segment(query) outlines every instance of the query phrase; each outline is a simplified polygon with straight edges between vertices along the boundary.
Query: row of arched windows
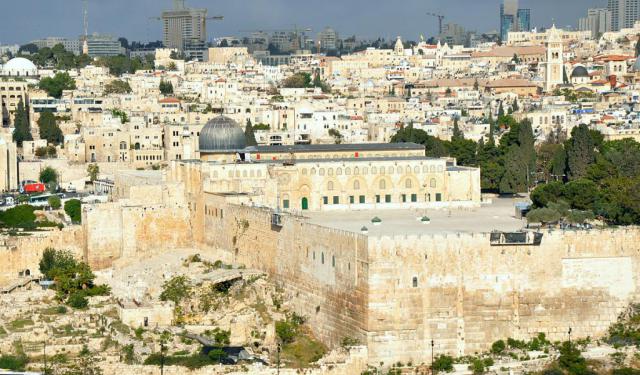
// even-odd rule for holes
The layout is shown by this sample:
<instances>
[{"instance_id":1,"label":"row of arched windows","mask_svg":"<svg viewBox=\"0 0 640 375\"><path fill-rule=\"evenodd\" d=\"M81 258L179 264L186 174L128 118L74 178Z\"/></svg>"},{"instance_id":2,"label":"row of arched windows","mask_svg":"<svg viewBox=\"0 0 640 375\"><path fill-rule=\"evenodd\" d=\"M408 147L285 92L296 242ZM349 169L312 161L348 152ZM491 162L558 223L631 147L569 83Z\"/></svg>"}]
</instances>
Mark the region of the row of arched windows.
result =
<instances>
[{"instance_id":1,"label":"row of arched windows","mask_svg":"<svg viewBox=\"0 0 640 375\"><path fill-rule=\"evenodd\" d=\"M381 178L378 183L378 187L381 191L387 189L387 180ZM409 189L413 189L413 183L412 179L408 178L404 180L404 188ZM335 186L334 181L327 181L327 191L331 191L335 190ZM361 190L361 185L360 180L355 180L353 183L353 190ZM437 181L435 178L431 178L428 185L432 188L437 188Z\"/></svg>"},{"instance_id":2,"label":"row of arched windows","mask_svg":"<svg viewBox=\"0 0 640 375\"><path fill-rule=\"evenodd\" d=\"M314 175L318 174L321 176L328 175L328 176L345 174L346 175L365 175L369 174L369 170L373 174L392 174L396 173L400 174L407 173L429 173L443 172L445 168L441 165L436 166L434 165L428 166L424 165L421 169L418 165L413 167L409 166L404 167L400 166L395 167L391 166L387 167L378 167L374 166L369 169L369 167L365 167L361 168L357 167L353 168L353 170L349 167L343 168L339 167L334 170L334 168L320 168L318 170L314 167L309 170L306 168L302 168L302 175L307 175L309 174Z\"/></svg>"}]
</instances>

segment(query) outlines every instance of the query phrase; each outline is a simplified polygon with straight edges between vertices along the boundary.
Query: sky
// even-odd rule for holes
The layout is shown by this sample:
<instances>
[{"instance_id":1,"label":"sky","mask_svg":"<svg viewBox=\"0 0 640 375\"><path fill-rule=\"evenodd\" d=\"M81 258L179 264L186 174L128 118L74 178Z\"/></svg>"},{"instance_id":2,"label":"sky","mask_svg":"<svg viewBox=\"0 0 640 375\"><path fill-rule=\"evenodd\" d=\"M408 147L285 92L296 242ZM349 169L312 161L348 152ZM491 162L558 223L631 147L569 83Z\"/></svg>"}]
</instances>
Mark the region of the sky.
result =
<instances>
[{"instance_id":1,"label":"sky","mask_svg":"<svg viewBox=\"0 0 640 375\"><path fill-rule=\"evenodd\" d=\"M312 36L328 25L337 30L342 37L353 35L364 38L384 37L393 38L399 35L406 39L415 40L422 34L427 37L437 34L437 19L426 16L427 12L441 13L446 17L445 22L459 23L468 30L489 31L498 29L499 0L230 0L186 0L189 7L209 9L209 15L224 15L224 21L210 21L208 28L209 39L225 36L240 36L242 31L291 28L295 25L301 28L312 28ZM82 34L82 0L0 0L0 44L21 43L48 36L77 37ZM131 41L161 40L161 23L149 17L159 16L162 10L172 8L172 0L89 0L89 31L127 37ZM585 15L588 7L606 7L606 0L520 0L520 8L530 8L532 13L532 26L550 26L554 20L558 27L577 24L577 20Z\"/></svg>"}]
</instances>

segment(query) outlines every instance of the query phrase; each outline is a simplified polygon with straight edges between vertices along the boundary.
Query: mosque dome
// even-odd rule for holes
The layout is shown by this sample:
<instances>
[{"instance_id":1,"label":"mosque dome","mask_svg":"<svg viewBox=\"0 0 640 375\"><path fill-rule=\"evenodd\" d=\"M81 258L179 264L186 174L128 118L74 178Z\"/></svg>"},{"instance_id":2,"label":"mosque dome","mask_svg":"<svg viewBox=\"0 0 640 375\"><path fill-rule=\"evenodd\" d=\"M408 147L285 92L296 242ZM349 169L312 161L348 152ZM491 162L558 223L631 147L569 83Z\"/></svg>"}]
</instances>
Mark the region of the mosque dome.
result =
<instances>
[{"instance_id":1,"label":"mosque dome","mask_svg":"<svg viewBox=\"0 0 640 375\"><path fill-rule=\"evenodd\" d=\"M2 67L2 75L9 76L37 76L37 68L30 60L21 57L17 57L10 60Z\"/></svg>"},{"instance_id":2,"label":"mosque dome","mask_svg":"<svg viewBox=\"0 0 640 375\"><path fill-rule=\"evenodd\" d=\"M225 116L219 116L208 121L200 133L199 140L199 148L200 152L220 152L241 150L246 148L246 141L244 132L235 120Z\"/></svg>"},{"instance_id":3,"label":"mosque dome","mask_svg":"<svg viewBox=\"0 0 640 375\"><path fill-rule=\"evenodd\" d=\"M579 65L573 69L571 76L573 78L582 78L589 77L589 74L587 70L584 66Z\"/></svg>"}]
</instances>

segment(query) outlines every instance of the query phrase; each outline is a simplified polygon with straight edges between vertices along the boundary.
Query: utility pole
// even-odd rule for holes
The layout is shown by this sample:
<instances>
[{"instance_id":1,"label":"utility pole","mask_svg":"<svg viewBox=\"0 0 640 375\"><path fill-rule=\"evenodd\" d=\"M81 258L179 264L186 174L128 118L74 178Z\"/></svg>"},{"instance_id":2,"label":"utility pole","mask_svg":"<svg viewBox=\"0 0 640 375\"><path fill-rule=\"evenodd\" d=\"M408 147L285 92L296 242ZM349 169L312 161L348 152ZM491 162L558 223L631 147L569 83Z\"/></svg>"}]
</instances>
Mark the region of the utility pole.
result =
<instances>
[{"instance_id":1,"label":"utility pole","mask_svg":"<svg viewBox=\"0 0 640 375\"><path fill-rule=\"evenodd\" d=\"M431 339L431 364L432 372L433 374L434 358L434 341L435 340Z\"/></svg>"},{"instance_id":2,"label":"utility pole","mask_svg":"<svg viewBox=\"0 0 640 375\"><path fill-rule=\"evenodd\" d=\"M46 338L45 341L43 343L43 361L44 361L43 365L44 369L43 371L44 375L47 375L47 366L46 349Z\"/></svg>"},{"instance_id":3,"label":"utility pole","mask_svg":"<svg viewBox=\"0 0 640 375\"><path fill-rule=\"evenodd\" d=\"M160 363L161 375L163 375L164 361L164 343L165 342L161 341L161 351L160 355L161 355L160 359Z\"/></svg>"},{"instance_id":4,"label":"utility pole","mask_svg":"<svg viewBox=\"0 0 640 375\"><path fill-rule=\"evenodd\" d=\"M279 375L280 373L280 358L281 346L279 342L277 345L277 374Z\"/></svg>"}]
</instances>

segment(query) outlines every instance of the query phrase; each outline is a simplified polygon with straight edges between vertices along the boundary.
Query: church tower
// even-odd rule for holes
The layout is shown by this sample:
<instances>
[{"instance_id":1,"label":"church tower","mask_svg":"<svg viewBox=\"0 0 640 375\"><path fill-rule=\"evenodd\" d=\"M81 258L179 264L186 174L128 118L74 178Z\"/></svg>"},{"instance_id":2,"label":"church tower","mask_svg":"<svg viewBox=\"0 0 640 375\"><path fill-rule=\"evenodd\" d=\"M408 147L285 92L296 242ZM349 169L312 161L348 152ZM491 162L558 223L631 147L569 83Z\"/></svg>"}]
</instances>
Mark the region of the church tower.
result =
<instances>
[{"instance_id":1,"label":"church tower","mask_svg":"<svg viewBox=\"0 0 640 375\"><path fill-rule=\"evenodd\" d=\"M395 53L399 55L403 55L404 53L404 46L403 44L400 36L398 36L396 41L394 49Z\"/></svg>"},{"instance_id":2,"label":"church tower","mask_svg":"<svg viewBox=\"0 0 640 375\"><path fill-rule=\"evenodd\" d=\"M561 37L554 24L548 31L546 46L546 57L545 80L544 88L546 92L550 92L557 86L563 83L563 69L564 65L563 58L563 45Z\"/></svg>"}]
</instances>

